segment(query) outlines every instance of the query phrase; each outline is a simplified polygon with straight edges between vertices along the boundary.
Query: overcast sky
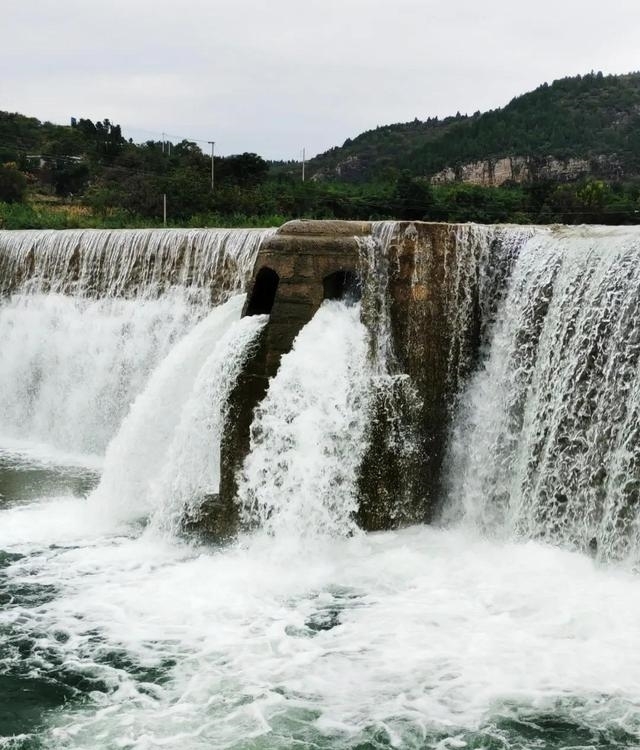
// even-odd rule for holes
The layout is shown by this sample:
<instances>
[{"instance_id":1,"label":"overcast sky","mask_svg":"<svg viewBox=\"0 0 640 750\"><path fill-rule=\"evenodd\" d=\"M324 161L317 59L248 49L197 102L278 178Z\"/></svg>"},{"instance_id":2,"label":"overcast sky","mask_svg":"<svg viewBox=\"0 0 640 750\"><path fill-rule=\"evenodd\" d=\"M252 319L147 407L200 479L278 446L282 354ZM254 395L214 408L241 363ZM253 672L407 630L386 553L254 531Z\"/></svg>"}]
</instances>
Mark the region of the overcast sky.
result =
<instances>
[{"instance_id":1,"label":"overcast sky","mask_svg":"<svg viewBox=\"0 0 640 750\"><path fill-rule=\"evenodd\" d=\"M437 0L178 0L2 0L0 7L0 108L66 124L71 116L120 122L125 135L137 141L160 137L162 131L191 139L214 140L220 155L252 150L268 158L298 158L303 145L311 156L377 125L498 107L544 81L593 70L617 73L640 69L640 0Z\"/></svg>"}]
</instances>

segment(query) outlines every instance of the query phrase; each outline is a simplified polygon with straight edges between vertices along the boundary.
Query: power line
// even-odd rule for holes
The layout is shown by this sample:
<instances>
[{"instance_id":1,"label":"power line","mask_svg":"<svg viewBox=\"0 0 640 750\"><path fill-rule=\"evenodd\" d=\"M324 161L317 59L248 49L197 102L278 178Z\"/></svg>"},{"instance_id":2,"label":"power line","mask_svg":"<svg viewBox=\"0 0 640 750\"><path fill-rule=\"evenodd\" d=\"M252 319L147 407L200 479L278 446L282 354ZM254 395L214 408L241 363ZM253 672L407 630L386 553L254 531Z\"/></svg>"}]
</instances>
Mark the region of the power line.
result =
<instances>
[{"instance_id":1,"label":"power line","mask_svg":"<svg viewBox=\"0 0 640 750\"><path fill-rule=\"evenodd\" d=\"M173 139L205 144L210 143L206 139L174 134L141 128L125 126L120 125L122 131L136 131L140 133L145 133L151 135L162 136L163 140L166 137Z\"/></svg>"}]
</instances>

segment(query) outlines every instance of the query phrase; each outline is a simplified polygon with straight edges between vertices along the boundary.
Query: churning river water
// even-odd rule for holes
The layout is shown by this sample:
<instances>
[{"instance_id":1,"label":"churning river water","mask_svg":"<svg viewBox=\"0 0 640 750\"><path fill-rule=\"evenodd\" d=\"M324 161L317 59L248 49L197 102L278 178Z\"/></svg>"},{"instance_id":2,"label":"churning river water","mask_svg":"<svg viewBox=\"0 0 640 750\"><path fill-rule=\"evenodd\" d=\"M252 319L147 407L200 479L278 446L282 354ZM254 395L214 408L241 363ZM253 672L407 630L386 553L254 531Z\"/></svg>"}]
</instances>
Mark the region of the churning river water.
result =
<instances>
[{"instance_id":1,"label":"churning river water","mask_svg":"<svg viewBox=\"0 0 640 750\"><path fill-rule=\"evenodd\" d=\"M387 748L558 749L640 747L640 589L633 556L636 521L621 512L634 487L615 483L616 472L629 475L638 452L634 418L637 401L636 270L623 236L616 239L618 256L594 251L592 239L572 239L565 266L546 237L521 251L484 360L460 401L460 419L453 438L448 523L367 534L355 527L356 473L366 439L372 378L381 381L358 305L327 301L299 335L255 415L252 447L239 477L239 504L255 530L219 547L180 532L180 517L197 496L217 491L220 440L227 396L266 319L241 317L243 283L261 238L252 234L210 235L202 255L234 265L234 280L214 306L199 302L191 281L207 275L196 268L182 286L147 295L70 295L48 287L11 295L0 310L0 749L179 750L309 748L368 750ZM605 516L564 512L574 501L573 484L598 461L616 469L592 487ZM115 270L140 267L133 234L120 245L110 237ZM628 403L615 434L606 418L610 404ZM550 498L562 524L540 513L543 497ZM579 315L567 314L584 299L593 300ZM593 355L593 330L606 343ZM594 555L576 551L594 537ZM598 438L591 446L583 431L594 428Z\"/></svg>"},{"instance_id":2,"label":"churning river water","mask_svg":"<svg viewBox=\"0 0 640 750\"><path fill-rule=\"evenodd\" d=\"M255 533L221 549L164 536L138 522L115 524L94 511L85 497L98 480L97 472L4 451L0 459L0 737L0 748L389 748L534 748L637 747L640 743L640 657L635 646L640 620L637 577L622 568L600 566L586 556L535 543L498 543L467 530L423 527L344 538Z\"/></svg>"}]
</instances>

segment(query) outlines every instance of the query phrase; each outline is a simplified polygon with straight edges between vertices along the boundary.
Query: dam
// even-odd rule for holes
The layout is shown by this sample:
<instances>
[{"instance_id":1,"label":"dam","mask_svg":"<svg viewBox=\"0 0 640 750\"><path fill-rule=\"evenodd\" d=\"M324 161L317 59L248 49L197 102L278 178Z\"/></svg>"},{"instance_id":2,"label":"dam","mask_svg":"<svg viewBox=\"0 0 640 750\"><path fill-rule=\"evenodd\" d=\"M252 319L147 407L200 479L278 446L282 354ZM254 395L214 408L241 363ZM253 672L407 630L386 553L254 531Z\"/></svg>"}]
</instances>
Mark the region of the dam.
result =
<instances>
[{"instance_id":1,"label":"dam","mask_svg":"<svg viewBox=\"0 0 640 750\"><path fill-rule=\"evenodd\" d=\"M640 659L629 646L640 616L637 573L640 555L640 229L633 227L565 227L311 220L291 222L276 230L206 229L0 231L0 707L0 748L275 747L636 747L640 739Z\"/></svg>"}]
</instances>

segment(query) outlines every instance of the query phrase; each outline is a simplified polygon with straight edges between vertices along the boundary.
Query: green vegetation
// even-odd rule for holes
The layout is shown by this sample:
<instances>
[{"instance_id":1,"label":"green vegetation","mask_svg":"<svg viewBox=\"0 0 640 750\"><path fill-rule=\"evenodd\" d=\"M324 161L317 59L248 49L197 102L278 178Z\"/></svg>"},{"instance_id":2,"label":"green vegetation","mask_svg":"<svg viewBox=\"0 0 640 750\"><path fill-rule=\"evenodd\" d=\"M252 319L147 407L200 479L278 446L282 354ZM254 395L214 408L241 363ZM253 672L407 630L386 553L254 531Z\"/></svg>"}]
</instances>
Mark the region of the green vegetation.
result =
<instances>
[{"instance_id":1,"label":"green vegetation","mask_svg":"<svg viewBox=\"0 0 640 750\"><path fill-rule=\"evenodd\" d=\"M22 202L25 198L26 194L27 182L26 176L18 169L16 164L10 162L0 166L0 199L9 203Z\"/></svg>"},{"instance_id":2,"label":"green vegetation","mask_svg":"<svg viewBox=\"0 0 640 750\"><path fill-rule=\"evenodd\" d=\"M0 112L0 228L161 226L166 194L168 226L274 226L293 218L385 219L390 218L459 221L541 223L637 223L640 219L640 74L607 77L599 73L547 83L496 111L385 126L369 131L313 159L307 167L311 179L302 183L298 163L269 163L256 154L248 153L215 159L215 190L211 189L211 159L193 142L127 141L116 123L81 119L66 127L18 115ZM531 166L528 181L488 187L460 182L431 185L431 176L446 167L454 171L468 163L516 156ZM560 172L552 179L536 171L536 165L552 158L561 162L579 158L588 167L578 175Z\"/></svg>"},{"instance_id":3,"label":"green vegetation","mask_svg":"<svg viewBox=\"0 0 640 750\"><path fill-rule=\"evenodd\" d=\"M617 76L603 76L601 72L586 75L562 79L515 98L503 108L470 116L457 115L443 121L431 120L384 126L367 132L337 148L320 155L310 162L310 169L329 179L374 180L389 174L389 170L407 170L414 176L427 177L446 167L452 168L475 161L520 155L534 161L550 157L565 160L575 157L592 161L595 176L640 176L640 73ZM599 168L605 174L597 174Z\"/></svg>"}]
</instances>

